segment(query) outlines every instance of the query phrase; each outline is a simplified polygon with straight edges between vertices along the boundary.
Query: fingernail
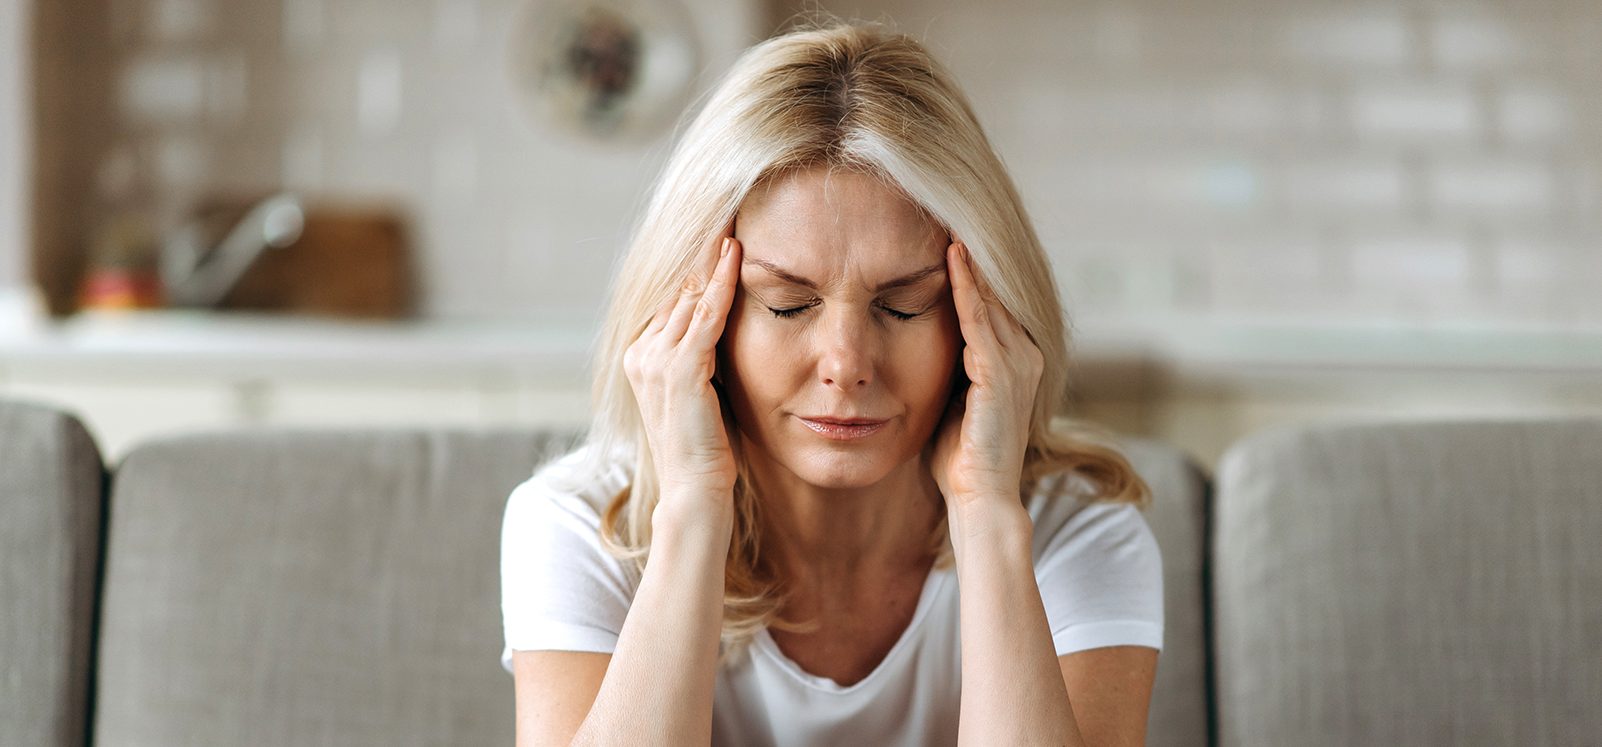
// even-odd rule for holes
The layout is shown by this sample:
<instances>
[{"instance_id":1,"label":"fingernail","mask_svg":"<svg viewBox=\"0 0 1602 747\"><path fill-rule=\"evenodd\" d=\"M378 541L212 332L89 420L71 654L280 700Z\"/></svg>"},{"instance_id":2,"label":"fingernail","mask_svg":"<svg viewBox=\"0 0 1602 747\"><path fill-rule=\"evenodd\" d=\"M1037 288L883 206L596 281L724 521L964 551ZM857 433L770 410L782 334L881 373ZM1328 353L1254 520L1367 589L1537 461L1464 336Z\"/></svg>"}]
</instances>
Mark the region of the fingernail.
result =
<instances>
[{"instance_id":1,"label":"fingernail","mask_svg":"<svg viewBox=\"0 0 1602 747\"><path fill-rule=\"evenodd\" d=\"M720 258L725 257L729 254L731 241L731 237L725 237L723 240L720 252Z\"/></svg>"}]
</instances>

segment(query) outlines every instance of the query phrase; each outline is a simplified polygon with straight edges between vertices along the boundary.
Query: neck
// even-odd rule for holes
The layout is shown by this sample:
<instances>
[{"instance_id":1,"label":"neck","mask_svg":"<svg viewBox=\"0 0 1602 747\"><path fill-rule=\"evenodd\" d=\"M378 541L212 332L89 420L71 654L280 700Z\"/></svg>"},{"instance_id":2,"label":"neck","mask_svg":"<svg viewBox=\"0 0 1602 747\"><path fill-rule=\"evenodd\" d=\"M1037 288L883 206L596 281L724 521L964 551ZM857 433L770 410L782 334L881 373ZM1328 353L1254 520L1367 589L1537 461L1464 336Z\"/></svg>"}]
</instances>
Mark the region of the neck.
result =
<instances>
[{"instance_id":1,"label":"neck","mask_svg":"<svg viewBox=\"0 0 1602 747\"><path fill-rule=\"evenodd\" d=\"M929 536L944 514L944 500L921 457L909 460L873 485L849 488L826 488L808 484L780 465L755 457L751 463L751 474L761 501L761 519L764 549L782 577L806 587L826 583L850 586L927 570L934 557L926 548Z\"/></svg>"}]
</instances>

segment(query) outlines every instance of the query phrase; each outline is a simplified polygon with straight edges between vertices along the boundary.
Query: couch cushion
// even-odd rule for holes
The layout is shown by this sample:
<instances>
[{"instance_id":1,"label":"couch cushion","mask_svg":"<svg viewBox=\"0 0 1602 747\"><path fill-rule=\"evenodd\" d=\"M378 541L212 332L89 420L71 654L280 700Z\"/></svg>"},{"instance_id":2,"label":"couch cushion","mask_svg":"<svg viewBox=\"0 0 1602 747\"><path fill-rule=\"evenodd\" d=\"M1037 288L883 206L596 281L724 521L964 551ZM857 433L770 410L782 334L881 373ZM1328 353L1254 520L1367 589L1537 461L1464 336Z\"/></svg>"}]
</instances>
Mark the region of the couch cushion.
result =
<instances>
[{"instance_id":1,"label":"couch cushion","mask_svg":"<svg viewBox=\"0 0 1602 747\"><path fill-rule=\"evenodd\" d=\"M1234 745L1469 744L1590 744L1602 730L1602 665L1602 479L1602 419L1519 421L1337 424L1275 428L1231 446L1219 466L1215 578L1219 718L1222 743Z\"/></svg>"},{"instance_id":2,"label":"couch cushion","mask_svg":"<svg viewBox=\"0 0 1602 747\"><path fill-rule=\"evenodd\" d=\"M0 745L84 745L89 705L96 577L102 527L105 475L101 455L86 428L75 416L43 404L0 400Z\"/></svg>"},{"instance_id":3,"label":"couch cushion","mask_svg":"<svg viewBox=\"0 0 1602 747\"><path fill-rule=\"evenodd\" d=\"M543 457L570 449L576 435L519 430L438 429L349 431L273 429L189 435L145 442L127 453L113 480L96 736L103 745L511 744L514 728L512 681L500 667L498 537L506 498Z\"/></svg>"},{"instance_id":4,"label":"couch cushion","mask_svg":"<svg viewBox=\"0 0 1602 747\"><path fill-rule=\"evenodd\" d=\"M1208 638L1205 606L1206 519L1208 510L1208 477L1194 461L1170 445L1147 439L1128 437L1121 439L1120 447L1152 490L1154 500L1144 516L1157 539L1161 551L1164 579L1164 648L1160 656L1148 722L1147 744L1153 747L1206 744L1208 740Z\"/></svg>"}]
</instances>

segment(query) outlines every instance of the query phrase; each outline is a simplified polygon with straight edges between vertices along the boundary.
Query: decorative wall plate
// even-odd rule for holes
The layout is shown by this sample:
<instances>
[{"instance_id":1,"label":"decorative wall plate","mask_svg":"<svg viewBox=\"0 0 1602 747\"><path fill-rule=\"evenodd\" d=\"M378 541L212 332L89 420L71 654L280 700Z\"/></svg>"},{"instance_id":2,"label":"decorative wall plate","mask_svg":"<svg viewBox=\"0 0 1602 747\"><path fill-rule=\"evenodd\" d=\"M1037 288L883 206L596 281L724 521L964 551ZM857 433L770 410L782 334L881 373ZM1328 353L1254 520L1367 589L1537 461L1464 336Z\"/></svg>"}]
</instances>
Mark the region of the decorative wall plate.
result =
<instances>
[{"instance_id":1,"label":"decorative wall plate","mask_svg":"<svg viewBox=\"0 0 1602 747\"><path fill-rule=\"evenodd\" d=\"M686 105L690 87L702 63L702 52L689 11L677 0L532 0L521 8L514 21L508 48L511 80L516 93L536 120L585 139L610 142L650 140L670 126Z\"/></svg>"}]
</instances>

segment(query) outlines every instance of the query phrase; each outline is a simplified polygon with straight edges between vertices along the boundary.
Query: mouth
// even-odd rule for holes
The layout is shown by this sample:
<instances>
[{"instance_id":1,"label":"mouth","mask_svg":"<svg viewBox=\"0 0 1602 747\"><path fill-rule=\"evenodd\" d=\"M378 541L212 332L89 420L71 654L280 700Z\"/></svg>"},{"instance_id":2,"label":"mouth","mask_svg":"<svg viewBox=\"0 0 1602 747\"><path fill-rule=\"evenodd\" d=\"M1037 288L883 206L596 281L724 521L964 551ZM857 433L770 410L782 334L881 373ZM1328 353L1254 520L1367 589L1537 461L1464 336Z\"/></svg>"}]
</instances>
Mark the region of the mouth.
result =
<instances>
[{"instance_id":1,"label":"mouth","mask_svg":"<svg viewBox=\"0 0 1602 747\"><path fill-rule=\"evenodd\" d=\"M816 419L797 416L804 425L819 435L832 440L853 440L867 437L880 430L889 421L857 418L851 419Z\"/></svg>"}]
</instances>

